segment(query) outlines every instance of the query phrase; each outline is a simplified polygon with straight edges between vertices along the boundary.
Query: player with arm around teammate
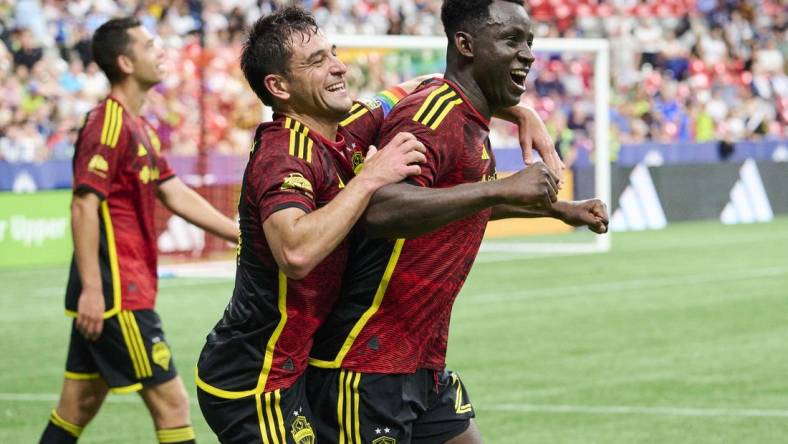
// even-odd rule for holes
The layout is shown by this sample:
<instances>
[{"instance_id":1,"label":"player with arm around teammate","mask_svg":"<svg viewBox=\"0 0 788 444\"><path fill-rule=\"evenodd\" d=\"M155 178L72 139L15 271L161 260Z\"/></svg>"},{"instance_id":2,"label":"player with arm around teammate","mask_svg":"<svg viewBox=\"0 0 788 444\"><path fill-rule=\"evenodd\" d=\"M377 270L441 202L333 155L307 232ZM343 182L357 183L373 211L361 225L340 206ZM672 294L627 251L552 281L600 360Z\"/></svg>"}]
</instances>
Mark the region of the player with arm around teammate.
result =
<instances>
[{"instance_id":1,"label":"player with arm around teammate","mask_svg":"<svg viewBox=\"0 0 788 444\"><path fill-rule=\"evenodd\" d=\"M476 443L482 441L473 421L474 410L458 374L446 370L445 361L451 309L476 257L488 219L496 217L556 217L573 225L585 225L597 232L607 231L607 213L602 201L557 202L558 177L543 164L537 163L509 177L497 180L494 158L488 139L490 118L500 110L518 103L533 57L530 48L533 37L530 21L520 1L504 0L481 1L446 0L442 16L449 40L445 78L432 80L404 98L388 116L381 132L381 145L401 130L410 132L428 148L421 174L377 190L363 219L366 235L355 242L343 282L342 296L316 337L307 374L308 396L319 422L320 440L332 442L412 443Z\"/></svg>"},{"instance_id":2,"label":"player with arm around teammate","mask_svg":"<svg viewBox=\"0 0 788 444\"><path fill-rule=\"evenodd\" d=\"M63 387L59 401L41 438L42 443L75 443L84 428L96 414L109 391L120 393L139 392L152 416L158 441L164 443L194 443L194 434L190 425L188 397L176 369L158 316L154 310L157 287L156 235L154 228L154 205L157 198L174 213L208 231L229 241L236 241L238 226L180 181L159 152L160 145L155 130L140 115L147 91L162 80L162 52L152 35L134 18L111 19L98 28L93 37L93 56L112 84L110 95L89 113L79 136L73 161L74 177L71 213L74 253L66 293L66 313L75 318L72 328Z\"/></svg>"},{"instance_id":3,"label":"player with arm around teammate","mask_svg":"<svg viewBox=\"0 0 788 444\"><path fill-rule=\"evenodd\" d=\"M242 186L239 207L241 233L234 292L222 317L207 337L197 365L196 378L200 408L209 425L222 443L315 443L314 419L305 397L303 374L306 367L313 333L322 322L337 297L348 254L346 236L361 215L373 193L380 187L420 172L418 164L424 161L423 147L411 134L400 134L387 144L386 150L366 152L365 167L353 179L353 155L367 150L369 134L377 134L377 126L371 126L380 111L351 102L344 80L346 69L310 14L301 9L290 7L261 18L253 25L243 49L241 65L248 82L263 103L274 108L273 121L261 124L257 129Z\"/></svg>"}]
</instances>

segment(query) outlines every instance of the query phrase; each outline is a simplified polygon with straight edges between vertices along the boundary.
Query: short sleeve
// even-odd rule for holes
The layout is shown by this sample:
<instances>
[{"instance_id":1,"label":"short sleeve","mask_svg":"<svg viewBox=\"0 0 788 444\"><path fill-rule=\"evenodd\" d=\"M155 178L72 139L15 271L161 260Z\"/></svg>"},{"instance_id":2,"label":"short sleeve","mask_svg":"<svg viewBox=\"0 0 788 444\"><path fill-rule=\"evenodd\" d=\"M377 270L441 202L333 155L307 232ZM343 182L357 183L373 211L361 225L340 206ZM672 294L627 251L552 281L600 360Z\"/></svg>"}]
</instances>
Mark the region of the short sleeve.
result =
<instances>
[{"instance_id":1,"label":"short sleeve","mask_svg":"<svg viewBox=\"0 0 788 444\"><path fill-rule=\"evenodd\" d=\"M113 106L111 101L107 106L91 112L80 134L76 144L73 165L73 192L87 191L95 193L103 200L110 194L112 181L119 169L122 157L127 148L129 134L122 121L123 115L121 108Z\"/></svg>"},{"instance_id":2,"label":"short sleeve","mask_svg":"<svg viewBox=\"0 0 788 444\"><path fill-rule=\"evenodd\" d=\"M160 171L159 176L157 183L159 185L176 176L175 172L170 165L165 156L161 154L157 154L157 165Z\"/></svg>"},{"instance_id":3,"label":"short sleeve","mask_svg":"<svg viewBox=\"0 0 788 444\"><path fill-rule=\"evenodd\" d=\"M254 153L251 166L246 175L251 198L259 210L260 221L265 221L272 213L288 208L299 208L308 213L317 209L316 194L321 187L322 176L314 164L315 159L310 160L291 154L289 148L290 131L277 130L275 134L268 135L263 134L263 139L259 144L258 151ZM310 139L303 136L303 143L313 143ZM302 137L298 135L293 138Z\"/></svg>"}]
</instances>

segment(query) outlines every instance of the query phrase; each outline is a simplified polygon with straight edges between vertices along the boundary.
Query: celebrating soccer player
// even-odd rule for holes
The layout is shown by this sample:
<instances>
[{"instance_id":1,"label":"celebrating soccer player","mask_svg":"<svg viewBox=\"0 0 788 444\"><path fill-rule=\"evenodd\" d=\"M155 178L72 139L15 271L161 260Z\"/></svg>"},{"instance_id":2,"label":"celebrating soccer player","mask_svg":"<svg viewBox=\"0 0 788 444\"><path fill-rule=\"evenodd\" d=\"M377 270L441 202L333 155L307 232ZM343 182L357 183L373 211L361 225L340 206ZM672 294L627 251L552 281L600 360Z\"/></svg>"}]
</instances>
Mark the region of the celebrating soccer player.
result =
<instances>
[{"instance_id":1,"label":"celebrating soccer player","mask_svg":"<svg viewBox=\"0 0 788 444\"><path fill-rule=\"evenodd\" d=\"M307 374L309 400L318 419L319 439L330 442L481 443L481 438L472 419L475 413L459 376L444 367L451 308L475 260L488 220L506 217L555 217L573 225L585 225L597 232L607 231L607 212L601 201L557 202L557 176L540 162L502 180L496 177L494 158L488 139L490 118L497 112L518 103L533 59L531 48L533 36L530 20L520 0L445 0L441 14L449 41L445 78L431 80L398 103L381 128L381 144L403 131L412 133L428 150L421 172L402 183L382 187L374 196L365 217L367 233L372 236L384 236L397 239L365 239L353 245L343 283L342 295L316 337Z\"/></svg>"},{"instance_id":2,"label":"celebrating soccer player","mask_svg":"<svg viewBox=\"0 0 788 444\"><path fill-rule=\"evenodd\" d=\"M159 140L153 128L140 115L147 91L162 80L162 52L149 32L135 18L112 19L98 28L93 37L93 56L111 83L111 95L90 112L78 138L74 160L73 198L71 208L74 254L66 294L66 313L74 317L66 365L65 378L59 402L41 438L41 443L72 443L77 441L83 429L97 413L109 390L118 393L139 392L152 415L158 440L163 443L191 443L195 440L189 417L189 401L182 381L178 375L158 316L154 309L157 287L156 238L154 228L154 205L157 197L174 213L210 232L230 241L237 240L238 226L179 180L160 152Z\"/></svg>"}]
</instances>

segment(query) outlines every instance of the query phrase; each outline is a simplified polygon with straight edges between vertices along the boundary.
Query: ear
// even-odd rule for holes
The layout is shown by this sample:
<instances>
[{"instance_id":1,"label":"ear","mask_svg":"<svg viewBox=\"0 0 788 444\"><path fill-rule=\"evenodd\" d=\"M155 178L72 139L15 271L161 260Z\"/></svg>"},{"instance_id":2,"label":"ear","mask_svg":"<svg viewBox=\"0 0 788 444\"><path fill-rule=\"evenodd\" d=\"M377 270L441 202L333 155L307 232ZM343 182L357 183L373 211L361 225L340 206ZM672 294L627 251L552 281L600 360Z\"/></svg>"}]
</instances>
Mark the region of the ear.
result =
<instances>
[{"instance_id":1,"label":"ear","mask_svg":"<svg viewBox=\"0 0 788 444\"><path fill-rule=\"evenodd\" d=\"M122 54L116 58L117 64L120 69L124 74L129 75L133 73L134 69L133 60L128 55Z\"/></svg>"},{"instance_id":2,"label":"ear","mask_svg":"<svg viewBox=\"0 0 788 444\"><path fill-rule=\"evenodd\" d=\"M457 49L460 54L466 57L472 58L474 56L473 39L471 35L463 31L459 31L454 34L454 45Z\"/></svg>"},{"instance_id":3,"label":"ear","mask_svg":"<svg viewBox=\"0 0 788 444\"><path fill-rule=\"evenodd\" d=\"M286 101L290 98L289 85L288 81L283 76L275 74L269 74L264 79L264 85L268 90L272 96L282 101Z\"/></svg>"}]
</instances>

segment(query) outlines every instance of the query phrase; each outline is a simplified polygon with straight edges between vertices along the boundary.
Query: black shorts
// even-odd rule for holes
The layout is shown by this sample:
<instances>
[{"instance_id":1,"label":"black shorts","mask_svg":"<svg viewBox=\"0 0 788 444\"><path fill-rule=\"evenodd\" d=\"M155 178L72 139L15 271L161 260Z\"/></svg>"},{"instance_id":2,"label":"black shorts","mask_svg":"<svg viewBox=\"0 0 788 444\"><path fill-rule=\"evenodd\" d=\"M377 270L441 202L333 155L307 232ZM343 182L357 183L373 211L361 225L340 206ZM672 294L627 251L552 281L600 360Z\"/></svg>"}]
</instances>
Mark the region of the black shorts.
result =
<instances>
[{"instance_id":1,"label":"black shorts","mask_svg":"<svg viewBox=\"0 0 788 444\"><path fill-rule=\"evenodd\" d=\"M318 442L354 444L406 444L410 443L427 444L441 444L463 433L468 427L474 411L464 387L457 374L447 371L420 370L413 374L374 374L360 373L339 369L323 369L311 367L307 370L307 396L317 419Z\"/></svg>"},{"instance_id":2,"label":"black shorts","mask_svg":"<svg viewBox=\"0 0 788 444\"><path fill-rule=\"evenodd\" d=\"M223 444L271 443L286 444L313 444L317 442L314 428L314 417L306 399L304 377L302 376L290 388L232 399L223 398L207 393L198 387L197 391L200 408L207 423Z\"/></svg>"},{"instance_id":3,"label":"black shorts","mask_svg":"<svg viewBox=\"0 0 788 444\"><path fill-rule=\"evenodd\" d=\"M127 393L137 391L144 387L157 385L169 381L177 376L170 349L165 339L160 318L154 310L139 310L133 311L121 310L118 314L104 320L101 336L95 341L86 340L76 329L76 319L72 324L71 336L67 358L65 375L67 379L85 380L102 378L115 393Z\"/></svg>"}]
</instances>

